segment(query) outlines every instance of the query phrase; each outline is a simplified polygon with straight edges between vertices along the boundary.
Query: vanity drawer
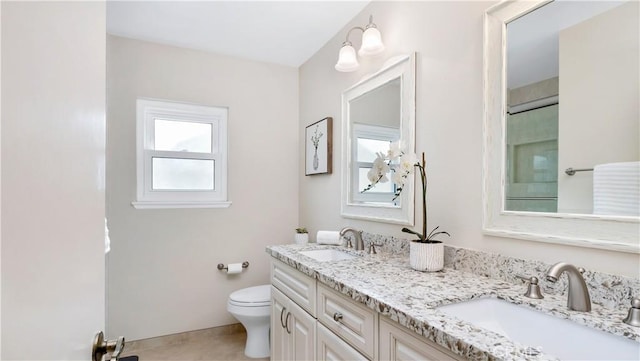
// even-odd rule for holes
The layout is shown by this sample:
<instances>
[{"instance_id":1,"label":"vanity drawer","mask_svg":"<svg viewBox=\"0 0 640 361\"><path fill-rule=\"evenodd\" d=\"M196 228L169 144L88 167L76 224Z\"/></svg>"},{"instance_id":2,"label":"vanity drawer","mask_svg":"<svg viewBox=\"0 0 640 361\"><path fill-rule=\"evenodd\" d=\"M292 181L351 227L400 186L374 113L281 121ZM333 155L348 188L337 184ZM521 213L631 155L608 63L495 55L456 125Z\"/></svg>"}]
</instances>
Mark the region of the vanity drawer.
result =
<instances>
[{"instance_id":1,"label":"vanity drawer","mask_svg":"<svg viewBox=\"0 0 640 361\"><path fill-rule=\"evenodd\" d=\"M374 359L374 339L377 332L377 323L374 311L363 306L334 291L323 285L318 284L318 304L317 317L319 321L350 344L359 351L370 358Z\"/></svg>"},{"instance_id":2,"label":"vanity drawer","mask_svg":"<svg viewBox=\"0 0 640 361\"><path fill-rule=\"evenodd\" d=\"M464 360L464 358L456 355L433 342L423 337L421 337L407 329L389 320L384 317L380 317L379 356L379 360L384 361L411 360L456 361Z\"/></svg>"},{"instance_id":3,"label":"vanity drawer","mask_svg":"<svg viewBox=\"0 0 640 361\"><path fill-rule=\"evenodd\" d=\"M277 260L271 260L271 283L302 308L310 314L315 317L316 305L316 281L312 278L289 266Z\"/></svg>"}]
</instances>

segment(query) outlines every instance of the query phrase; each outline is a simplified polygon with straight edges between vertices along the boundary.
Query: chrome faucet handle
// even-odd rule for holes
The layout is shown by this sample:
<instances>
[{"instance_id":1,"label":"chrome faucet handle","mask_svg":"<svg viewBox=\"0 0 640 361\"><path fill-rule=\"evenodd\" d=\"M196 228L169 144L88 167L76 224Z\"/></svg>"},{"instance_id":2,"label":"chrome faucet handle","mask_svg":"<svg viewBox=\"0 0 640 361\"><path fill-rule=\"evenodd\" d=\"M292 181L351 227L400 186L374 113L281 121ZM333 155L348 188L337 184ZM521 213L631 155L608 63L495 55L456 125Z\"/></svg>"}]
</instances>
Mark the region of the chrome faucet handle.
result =
<instances>
[{"instance_id":1,"label":"chrome faucet handle","mask_svg":"<svg viewBox=\"0 0 640 361\"><path fill-rule=\"evenodd\" d=\"M369 245L368 253L371 254L377 254L377 252L375 248L375 246L382 246L382 244L374 244L372 241Z\"/></svg>"},{"instance_id":2,"label":"chrome faucet handle","mask_svg":"<svg viewBox=\"0 0 640 361\"><path fill-rule=\"evenodd\" d=\"M624 323L635 327L640 327L640 298L638 297L634 297L631 301L631 306L628 313L627 317L623 320Z\"/></svg>"},{"instance_id":3,"label":"chrome faucet handle","mask_svg":"<svg viewBox=\"0 0 640 361\"><path fill-rule=\"evenodd\" d=\"M515 276L523 281L528 283L528 287L526 293L525 291L524 296L529 298L536 299L543 299L544 297L542 294L540 287L538 283L539 282L538 278L534 276L530 277L521 276L520 274Z\"/></svg>"},{"instance_id":4,"label":"chrome faucet handle","mask_svg":"<svg viewBox=\"0 0 640 361\"><path fill-rule=\"evenodd\" d=\"M352 242L350 238L344 237L346 241L345 247L348 248L353 248Z\"/></svg>"}]
</instances>

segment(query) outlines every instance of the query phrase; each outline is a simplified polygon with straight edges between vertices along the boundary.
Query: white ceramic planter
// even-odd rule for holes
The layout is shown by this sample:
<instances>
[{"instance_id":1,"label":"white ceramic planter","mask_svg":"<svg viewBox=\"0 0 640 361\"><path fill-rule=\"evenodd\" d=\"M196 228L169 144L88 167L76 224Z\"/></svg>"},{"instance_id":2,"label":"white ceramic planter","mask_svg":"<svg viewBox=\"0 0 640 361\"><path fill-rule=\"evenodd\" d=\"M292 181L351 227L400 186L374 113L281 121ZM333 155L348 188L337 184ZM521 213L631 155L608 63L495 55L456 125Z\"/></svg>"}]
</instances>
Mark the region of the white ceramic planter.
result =
<instances>
[{"instance_id":1,"label":"white ceramic planter","mask_svg":"<svg viewBox=\"0 0 640 361\"><path fill-rule=\"evenodd\" d=\"M434 272L442 270L444 265L444 245L442 242L438 243L422 243L411 241L410 244L410 266L414 269L420 271Z\"/></svg>"},{"instance_id":2,"label":"white ceramic planter","mask_svg":"<svg viewBox=\"0 0 640 361\"><path fill-rule=\"evenodd\" d=\"M298 244L307 244L309 240L309 238L308 233L296 233L295 236L295 243Z\"/></svg>"}]
</instances>

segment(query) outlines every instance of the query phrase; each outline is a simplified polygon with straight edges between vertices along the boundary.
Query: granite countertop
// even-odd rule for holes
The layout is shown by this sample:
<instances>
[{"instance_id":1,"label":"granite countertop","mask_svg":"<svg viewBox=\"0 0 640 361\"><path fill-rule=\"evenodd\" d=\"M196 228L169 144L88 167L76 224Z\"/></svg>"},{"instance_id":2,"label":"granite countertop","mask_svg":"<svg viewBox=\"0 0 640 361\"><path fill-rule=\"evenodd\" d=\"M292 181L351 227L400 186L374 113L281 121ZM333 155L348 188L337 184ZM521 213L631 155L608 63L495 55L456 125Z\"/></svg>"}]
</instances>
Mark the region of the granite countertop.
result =
<instances>
[{"instance_id":1,"label":"granite countertop","mask_svg":"<svg viewBox=\"0 0 640 361\"><path fill-rule=\"evenodd\" d=\"M640 342L640 329L619 322L626 316L627 309L607 309L594 303L591 312L580 312L568 310L566 296L547 294L540 300L527 298L522 295L526 289L525 284L515 284L449 268L433 273L418 272L410 268L407 257L393 254L370 255L363 251L348 250L343 247L312 244L302 245L291 245L267 246L267 253L357 302L361 303L372 309L463 357L476 360L550 360L558 357L542 353L534 356L527 354L528 345L522 345L494 332L483 329L444 313L435 307L485 297L493 297L536 309L555 316L571 320L583 325ZM320 262L299 253L303 251L336 248L357 255L354 259L338 261Z\"/></svg>"}]
</instances>

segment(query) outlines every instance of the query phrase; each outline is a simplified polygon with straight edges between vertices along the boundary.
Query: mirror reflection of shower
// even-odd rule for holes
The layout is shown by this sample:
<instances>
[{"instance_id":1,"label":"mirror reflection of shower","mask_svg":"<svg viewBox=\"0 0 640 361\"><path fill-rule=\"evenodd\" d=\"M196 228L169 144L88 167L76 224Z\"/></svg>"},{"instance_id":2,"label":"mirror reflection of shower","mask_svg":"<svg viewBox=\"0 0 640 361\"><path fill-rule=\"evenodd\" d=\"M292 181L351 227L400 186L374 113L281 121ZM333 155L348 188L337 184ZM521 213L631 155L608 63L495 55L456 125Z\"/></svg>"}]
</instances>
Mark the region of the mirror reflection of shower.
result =
<instances>
[{"instance_id":1,"label":"mirror reflection of shower","mask_svg":"<svg viewBox=\"0 0 640 361\"><path fill-rule=\"evenodd\" d=\"M622 216L640 216L640 176L640 116L639 69L637 65L640 61L638 1L553 1L508 23L506 51L506 79L507 89L504 179L504 211L519 211Z\"/></svg>"},{"instance_id":2,"label":"mirror reflection of shower","mask_svg":"<svg viewBox=\"0 0 640 361\"><path fill-rule=\"evenodd\" d=\"M558 109L557 96L553 96L528 107L515 107L507 115L507 127L506 150L507 159L506 170L506 189L505 210L517 211L557 212L558 176Z\"/></svg>"}]
</instances>

